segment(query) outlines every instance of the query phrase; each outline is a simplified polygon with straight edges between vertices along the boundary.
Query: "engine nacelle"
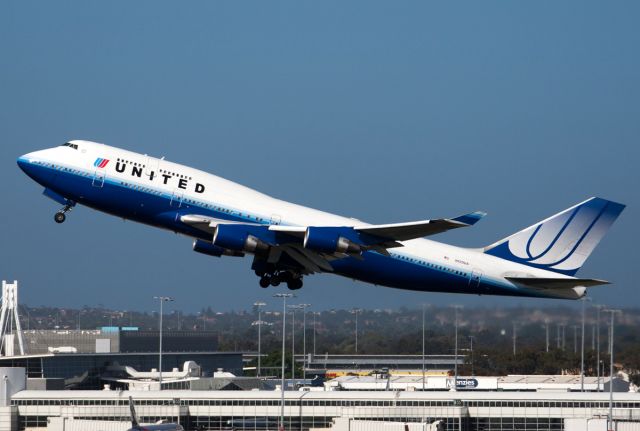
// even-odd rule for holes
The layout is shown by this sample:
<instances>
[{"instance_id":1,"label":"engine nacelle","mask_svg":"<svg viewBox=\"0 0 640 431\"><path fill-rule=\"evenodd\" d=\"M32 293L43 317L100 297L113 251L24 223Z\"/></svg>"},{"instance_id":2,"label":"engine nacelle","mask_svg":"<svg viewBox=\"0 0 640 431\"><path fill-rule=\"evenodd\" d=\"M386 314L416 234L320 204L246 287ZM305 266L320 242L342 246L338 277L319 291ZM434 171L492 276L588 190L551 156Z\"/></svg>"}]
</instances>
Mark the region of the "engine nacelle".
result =
<instances>
[{"instance_id":1,"label":"engine nacelle","mask_svg":"<svg viewBox=\"0 0 640 431\"><path fill-rule=\"evenodd\" d=\"M213 245L227 249L254 253L265 252L269 250L269 245L255 236L248 233L242 225L223 225L225 224L217 226L213 238Z\"/></svg>"},{"instance_id":2,"label":"engine nacelle","mask_svg":"<svg viewBox=\"0 0 640 431\"><path fill-rule=\"evenodd\" d=\"M359 254L362 250L360 245L342 236L339 231L333 228L313 227L308 227L305 233L303 245L307 249L319 252L328 253L334 253Z\"/></svg>"},{"instance_id":3,"label":"engine nacelle","mask_svg":"<svg viewBox=\"0 0 640 431\"><path fill-rule=\"evenodd\" d=\"M205 254L211 256L217 257L226 256L243 257L244 253L223 248L215 245L209 242L198 239L193 241L193 250L199 253Z\"/></svg>"}]
</instances>

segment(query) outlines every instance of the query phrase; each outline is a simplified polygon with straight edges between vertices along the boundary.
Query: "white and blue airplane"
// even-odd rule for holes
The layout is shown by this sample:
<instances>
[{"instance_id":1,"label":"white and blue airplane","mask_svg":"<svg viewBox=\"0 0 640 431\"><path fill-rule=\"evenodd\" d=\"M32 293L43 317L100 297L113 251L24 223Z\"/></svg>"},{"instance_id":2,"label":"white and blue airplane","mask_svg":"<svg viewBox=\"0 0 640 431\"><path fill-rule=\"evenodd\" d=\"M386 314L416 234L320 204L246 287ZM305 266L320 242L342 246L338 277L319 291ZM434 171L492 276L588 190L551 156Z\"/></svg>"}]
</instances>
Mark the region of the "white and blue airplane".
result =
<instances>
[{"instance_id":1,"label":"white and blue airplane","mask_svg":"<svg viewBox=\"0 0 640 431\"><path fill-rule=\"evenodd\" d=\"M474 294L576 299L585 295L587 287L609 283L602 280L575 277L576 273L626 206L596 196L484 248L470 249L448 245L423 238L453 229L475 225L486 213L474 212L458 217L379 225L375 225L286 202L205 172L157 158L90 141L72 140L60 146L33 152L19 157L17 163L26 174L44 187L44 195L64 206L55 215L55 222L64 223L68 211L79 204L120 217L162 228L194 238L193 250L215 257L253 255L252 268L260 279L260 287L276 286L285 282L290 289L301 289L304 276L316 273L332 273L373 284L408 290Z\"/></svg>"}]
</instances>

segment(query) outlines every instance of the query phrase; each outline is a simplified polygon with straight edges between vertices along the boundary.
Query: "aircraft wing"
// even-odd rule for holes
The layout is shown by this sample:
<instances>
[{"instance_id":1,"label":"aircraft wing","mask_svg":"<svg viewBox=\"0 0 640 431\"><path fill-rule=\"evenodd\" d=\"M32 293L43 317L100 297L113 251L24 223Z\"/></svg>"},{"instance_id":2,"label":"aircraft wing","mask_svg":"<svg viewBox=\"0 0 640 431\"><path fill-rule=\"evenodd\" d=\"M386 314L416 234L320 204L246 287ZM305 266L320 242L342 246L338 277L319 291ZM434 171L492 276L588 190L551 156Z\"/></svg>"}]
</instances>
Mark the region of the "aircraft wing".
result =
<instances>
[{"instance_id":1,"label":"aircraft wing","mask_svg":"<svg viewBox=\"0 0 640 431\"><path fill-rule=\"evenodd\" d=\"M402 241L414 239L437 234L456 228L472 226L487 214L481 211L477 211L472 213L463 215L452 219L439 219L402 223L380 225L364 226L355 226L354 229L360 232L395 241Z\"/></svg>"},{"instance_id":2,"label":"aircraft wing","mask_svg":"<svg viewBox=\"0 0 640 431\"><path fill-rule=\"evenodd\" d=\"M333 271L330 261L350 256L361 260L362 251L373 251L389 256L387 249L402 246L400 242L432 235L456 228L471 226L486 215L480 211L449 219L437 219L403 223L376 225L332 226L308 226L262 225L257 223L235 222L204 215L190 214L181 216L180 221L213 236L213 246L220 249L253 253L271 263L277 264L284 254L306 273ZM219 256L226 253L214 251L210 253Z\"/></svg>"},{"instance_id":3,"label":"aircraft wing","mask_svg":"<svg viewBox=\"0 0 640 431\"><path fill-rule=\"evenodd\" d=\"M345 230L350 230L373 237L377 237L377 241L380 245L388 243L392 246L400 246L401 244L391 244L396 241L404 241L437 234L453 229L472 226L487 214L480 211L471 213L449 219L440 219L426 220L402 223L374 225L338 226L303 226L269 225L268 230L272 232L280 232L294 237L303 238L310 227L324 229ZM203 215L190 214L181 216L182 222L209 233L215 233L216 227L221 224L228 225L244 225L257 228L265 226L256 223L236 222ZM365 242L373 243L377 242L372 238Z\"/></svg>"}]
</instances>

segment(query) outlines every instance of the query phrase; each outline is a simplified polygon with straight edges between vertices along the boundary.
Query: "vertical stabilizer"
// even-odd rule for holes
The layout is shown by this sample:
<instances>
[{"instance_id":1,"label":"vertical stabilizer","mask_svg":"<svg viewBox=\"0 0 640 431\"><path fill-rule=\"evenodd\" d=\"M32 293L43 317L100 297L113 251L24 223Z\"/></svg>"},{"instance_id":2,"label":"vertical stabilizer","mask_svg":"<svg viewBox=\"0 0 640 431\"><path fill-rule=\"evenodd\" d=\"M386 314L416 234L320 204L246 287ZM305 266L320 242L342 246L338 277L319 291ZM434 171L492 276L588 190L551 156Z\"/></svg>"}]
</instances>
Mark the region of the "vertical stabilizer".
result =
<instances>
[{"instance_id":1,"label":"vertical stabilizer","mask_svg":"<svg viewBox=\"0 0 640 431\"><path fill-rule=\"evenodd\" d=\"M484 249L485 253L508 260L527 265L568 275L574 275L584 263L625 207L625 205L599 198L593 197L489 246Z\"/></svg>"}]
</instances>

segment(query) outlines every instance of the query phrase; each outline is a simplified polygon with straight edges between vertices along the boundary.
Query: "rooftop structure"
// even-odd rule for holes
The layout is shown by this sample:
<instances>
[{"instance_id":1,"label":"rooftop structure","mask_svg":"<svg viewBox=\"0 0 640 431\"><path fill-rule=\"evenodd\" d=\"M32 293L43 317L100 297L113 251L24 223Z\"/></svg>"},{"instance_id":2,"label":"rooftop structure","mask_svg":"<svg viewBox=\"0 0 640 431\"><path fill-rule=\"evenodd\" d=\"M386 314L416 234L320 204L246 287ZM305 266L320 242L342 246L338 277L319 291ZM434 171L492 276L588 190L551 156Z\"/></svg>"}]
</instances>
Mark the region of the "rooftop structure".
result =
<instances>
[{"instance_id":1,"label":"rooftop structure","mask_svg":"<svg viewBox=\"0 0 640 431\"><path fill-rule=\"evenodd\" d=\"M458 377L456 389L460 391L581 391L581 379L579 375L510 375L501 377L479 376ZM326 381L324 385L326 390L355 391L383 391L387 390L398 391L450 391L453 387L454 377L426 375L424 379L419 375L402 376L384 375L373 375L371 376L342 376ZM586 392L608 391L609 378L584 377L584 388ZM621 379L614 379L614 392L628 392L630 388L629 382Z\"/></svg>"}]
</instances>

